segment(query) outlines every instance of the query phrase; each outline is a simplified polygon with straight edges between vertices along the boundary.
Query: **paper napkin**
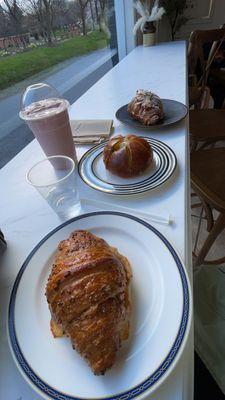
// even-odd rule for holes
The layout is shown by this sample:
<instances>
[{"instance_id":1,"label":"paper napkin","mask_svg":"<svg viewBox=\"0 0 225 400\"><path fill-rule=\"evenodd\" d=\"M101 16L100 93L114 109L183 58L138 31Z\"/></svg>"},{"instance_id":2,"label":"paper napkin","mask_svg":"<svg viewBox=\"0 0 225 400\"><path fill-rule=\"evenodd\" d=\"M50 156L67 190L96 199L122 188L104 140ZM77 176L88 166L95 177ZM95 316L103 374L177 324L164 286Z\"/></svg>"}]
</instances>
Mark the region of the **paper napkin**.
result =
<instances>
[{"instance_id":1,"label":"paper napkin","mask_svg":"<svg viewBox=\"0 0 225 400\"><path fill-rule=\"evenodd\" d=\"M93 144L100 143L108 138L112 132L113 128L113 120L70 120L73 138L75 144Z\"/></svg>"}]
</instances>

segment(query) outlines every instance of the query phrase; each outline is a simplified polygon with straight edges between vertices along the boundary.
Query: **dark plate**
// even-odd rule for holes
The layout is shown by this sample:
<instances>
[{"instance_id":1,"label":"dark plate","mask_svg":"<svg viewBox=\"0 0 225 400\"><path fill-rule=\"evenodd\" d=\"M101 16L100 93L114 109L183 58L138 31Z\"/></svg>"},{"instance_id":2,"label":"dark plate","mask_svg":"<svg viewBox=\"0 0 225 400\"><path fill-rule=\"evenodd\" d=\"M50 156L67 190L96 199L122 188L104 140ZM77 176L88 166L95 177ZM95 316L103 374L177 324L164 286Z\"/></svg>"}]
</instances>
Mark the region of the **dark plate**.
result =
<instances>
[{"instance_id":1,"label":"dark plate","mask_svg":"<svg viewBox=\"0 0 225 400\"><path fill-rule=\"evenodd\" d=\"M161 99L165 116L157 125L147 126L136 120L131 117L128 112L127 109L128 104L125 105L118 109L116 113L116 118L121 122L126 125L132 126L132 127L144 129L149 130L154 129L158 127L163 127L168 126L177 122L181 120L186 117L188 111L187 107L183 104L177 101L168 99Z\"/></svg>"}]
</instances>

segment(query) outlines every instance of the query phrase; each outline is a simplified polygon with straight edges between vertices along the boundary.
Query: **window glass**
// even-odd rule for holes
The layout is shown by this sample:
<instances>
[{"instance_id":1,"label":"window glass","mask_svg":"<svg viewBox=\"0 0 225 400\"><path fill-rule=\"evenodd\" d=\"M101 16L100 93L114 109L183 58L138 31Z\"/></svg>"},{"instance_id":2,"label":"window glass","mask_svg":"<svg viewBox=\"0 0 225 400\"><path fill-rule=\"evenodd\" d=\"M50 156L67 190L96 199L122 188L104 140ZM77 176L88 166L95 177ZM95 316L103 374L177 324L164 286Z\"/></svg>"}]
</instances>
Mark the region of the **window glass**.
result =
<instances>
[{"instance_id":1,"label":"window glass","mask_svg":"<svg viewBox=\"0 0 225 400\"><path fill-rule=\"evenodd\" d=\"M82 94L118 62L118 52L114 0L0 0L0 168L3 166L34 138L28 127L19 117L20 98L23 91L28 85L39 82L47 82L52 85L71 103L78 99Z\"/></svg>"}]
</instances>

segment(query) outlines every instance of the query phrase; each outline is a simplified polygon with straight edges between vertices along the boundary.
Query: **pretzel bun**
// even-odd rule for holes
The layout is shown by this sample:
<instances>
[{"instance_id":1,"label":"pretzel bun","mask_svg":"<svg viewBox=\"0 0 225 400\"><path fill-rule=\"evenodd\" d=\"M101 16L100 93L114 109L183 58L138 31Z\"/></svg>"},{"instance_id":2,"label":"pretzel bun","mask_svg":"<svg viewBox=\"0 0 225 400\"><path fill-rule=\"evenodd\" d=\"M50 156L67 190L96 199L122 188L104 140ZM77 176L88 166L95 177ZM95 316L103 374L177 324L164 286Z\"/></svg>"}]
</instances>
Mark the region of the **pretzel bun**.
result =
<instances>
[{"instance_id":1,"label":"pretzel bun","mask_svg":"<svg viewBox=\"0 0 225 400\"><path fill-rule=\"evenodd\" d=\"M133 135L128 135L124 137L120 135L111 139L106 145L103 152L103 159L106 169L112 173L116 175L124 178L133 177L140 174L150 166L152 162L153 158L153 154L152 149L149 143L143 138Z\"/></svg>"}]
</instances>

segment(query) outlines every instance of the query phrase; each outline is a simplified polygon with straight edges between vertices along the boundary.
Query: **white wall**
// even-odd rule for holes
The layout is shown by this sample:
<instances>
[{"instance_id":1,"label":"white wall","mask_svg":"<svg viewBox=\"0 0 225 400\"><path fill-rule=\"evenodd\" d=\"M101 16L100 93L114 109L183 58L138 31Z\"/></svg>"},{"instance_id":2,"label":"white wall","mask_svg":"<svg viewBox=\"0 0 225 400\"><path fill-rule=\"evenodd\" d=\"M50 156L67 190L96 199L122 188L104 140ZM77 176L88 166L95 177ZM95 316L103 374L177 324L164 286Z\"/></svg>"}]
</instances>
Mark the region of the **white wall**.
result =
<instances>
[{"instance_id":1,"label":"white wall","mask_svg":"<svg viewBox=\"0 0 225 400\"><path fill-rule=\"evenodd\" d=\"M192 31L200 29L204 30L218 28L225 23L225 0L189 0L189 7L185 15L191 19L180 29L176 36L177 39L188 39ZM163 16L163 18L159 25L158 40L161 41L166 41L170 40L170 33L169 26L167 20ZM193 5L193 8L190 6Z\"/></svg>"}]
</instances>

